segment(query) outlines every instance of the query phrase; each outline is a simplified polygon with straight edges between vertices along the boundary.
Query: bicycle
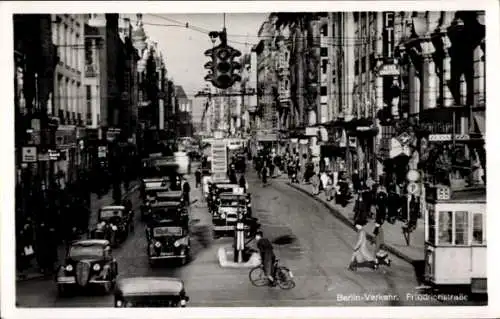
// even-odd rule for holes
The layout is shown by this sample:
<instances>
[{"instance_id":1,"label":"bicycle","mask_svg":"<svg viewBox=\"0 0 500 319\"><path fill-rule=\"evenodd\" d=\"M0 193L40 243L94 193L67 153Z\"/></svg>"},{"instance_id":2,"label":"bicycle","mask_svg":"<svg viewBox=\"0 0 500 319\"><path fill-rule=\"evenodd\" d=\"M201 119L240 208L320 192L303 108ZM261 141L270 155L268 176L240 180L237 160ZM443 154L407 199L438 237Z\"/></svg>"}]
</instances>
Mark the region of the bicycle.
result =
<instances>
[{"instance_id":1,"label":"bicycle","mask_svg":"<svg viewBox=\"0 0 500 319\"><path fill-rule=\"evenodd\" d=\"M294 288L296 284L295 283L292 271L286 267L278 265L278 259L276 259L274 265L274 277L276 281L280 288L286 290ZM268 278L265 274L263 265L261 264L255 267L250 270L249 274L249 278L251 282L254 286L259 287L265 286L271 284Z\"/></svg>"}]
</instances>

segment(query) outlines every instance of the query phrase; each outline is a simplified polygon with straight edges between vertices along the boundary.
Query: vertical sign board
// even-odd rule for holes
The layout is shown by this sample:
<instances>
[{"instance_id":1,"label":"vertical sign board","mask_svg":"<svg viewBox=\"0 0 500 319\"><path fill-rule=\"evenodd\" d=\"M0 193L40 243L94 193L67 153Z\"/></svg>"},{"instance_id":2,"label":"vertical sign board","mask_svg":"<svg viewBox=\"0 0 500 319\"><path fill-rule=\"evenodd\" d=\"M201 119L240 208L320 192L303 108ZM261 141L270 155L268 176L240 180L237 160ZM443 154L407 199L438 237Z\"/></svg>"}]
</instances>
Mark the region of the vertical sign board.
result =
<instances>
[{"instance_id":1,"label":"vertical sign board","mask_svg":"<svg viewBox=\"0 0 500 319\"><path fill-rule=\"evenodd\" d=\"M22 147L22 162L26 163L30 163L37 162L37 150L35 146L25 146L27 147Z\"/></svg>"},{"instance_id":2,"label":"vertical sign board","mask_svg":"<svg viewBox=\"0 0 500 319\"><path fill-rule=\"evenodd\" d=\"M214 181L226 179L227 167L227 153L226 144L224 140L214 140L212 143L212 170Z\"/></svg>"}]
</instances>

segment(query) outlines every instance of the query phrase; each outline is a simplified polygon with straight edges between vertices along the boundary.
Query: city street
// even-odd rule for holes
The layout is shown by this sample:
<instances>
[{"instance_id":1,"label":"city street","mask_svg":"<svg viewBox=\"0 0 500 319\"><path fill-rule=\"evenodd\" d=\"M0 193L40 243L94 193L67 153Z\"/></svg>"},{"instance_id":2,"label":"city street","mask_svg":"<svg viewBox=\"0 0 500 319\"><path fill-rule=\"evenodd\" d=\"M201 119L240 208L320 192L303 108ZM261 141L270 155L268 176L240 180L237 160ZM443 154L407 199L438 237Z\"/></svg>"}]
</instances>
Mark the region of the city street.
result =
<instances>
[{"instance_id":1,"label":"city street","mask_svg":"<svg viewBox=\"0 0 500 319\"><path fill-rule=\"evenodd\" d=\"M190 306L331 306L446 305L435 300L427 301L416 300L427 297L417 295L417 284L412 266L394 257L392 266L374 271L370 269L360 269L356 272L349 271L347 267L357 235L333 216L319 203L277 180L273 180L271 185L263 187L252 171L249 175L250 192L253 196L254 214L261 222L264 235L272 239L283 236L291 238L291 243L276 247L276 253L281 262L293 271L297 284L296 288L286 291L274 288L252 286L248 278L248 269L225 269L220 267L217 258L217 249L222 245L231 245L231 239L218 239L208 248L204 248L192 237L194 259L184 267L180 266L149 268L146 252L146 242L143 227L139 226L127 241L113 252L118 260L120 277L141 276L171 276L182 278L185 282L187 291L191 299ZM108 307L113 305L112 297L93 293L58 298L55 283L51 280L34 280L18 283L17 296L19 305L25 307ZM210 222L206 206L199 198L200 190L194 190L191 217L196 227ZM139 195L137 191L131 195L135 210L139 209ZM139 213L135 225L143 225L139 220Z\"/></svg>"}]
</instances>

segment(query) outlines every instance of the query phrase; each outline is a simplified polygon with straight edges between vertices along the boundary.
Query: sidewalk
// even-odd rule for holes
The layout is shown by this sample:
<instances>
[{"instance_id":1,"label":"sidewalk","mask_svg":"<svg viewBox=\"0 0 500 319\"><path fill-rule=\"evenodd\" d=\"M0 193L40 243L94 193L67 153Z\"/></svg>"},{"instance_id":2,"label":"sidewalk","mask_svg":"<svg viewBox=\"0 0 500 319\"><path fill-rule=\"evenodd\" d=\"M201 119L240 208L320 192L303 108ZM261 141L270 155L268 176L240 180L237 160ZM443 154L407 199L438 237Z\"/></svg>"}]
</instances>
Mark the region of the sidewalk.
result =
<instances>
[{"instance_id":1,"label":"sidewalk","mask_svg":"<svg viewBox=\"0 0 500 319\"><path fill-rule=\"evenodd\" d=\"M89 228L96 224L97 218L97 214L98 210L101 206L108 205L112 204L113 201L112 196L112 190L110 190L107 195L102 196L99 200L97 195L92 193L91 196L91 211L89 219ZM25 272L24 270L23 277L16 269L16 282L37 279L43 278L47 276L53 276L40 273L38 267L35 266L36 262L31 260L30 266ZM55 264L59 265L60 262L65 259L66 252L66 248L64 242L63 242L58 245L57 250L58 258ZM132 181L129 186L129 190L122 189L122 198L124 198L137 189L138 189L139 185L138 181Z\"/></svg>"},{"instance_id":2,"label":"sidewalk","mask_svg":"<svg viewBox=\"0 0 500 319\"><path fill-rule=\"evenodd\" d=\"M424 248L425 232L423 219L419 219L417 227L410 235L410 246L407 245L403 235L402 228L403 224L398 220L394 225L386 222L382 226L384 230L384 239L386 248L389 252L406 261L413 264L416 261L424 259ZM304 193L325 205L330 211L333 214L356 232L353 220L353 200L345 207L335 204L334 201L330 202L326 200L324 192L316 196L312 195L312 185L294 184L287 182L286 184ZM374 240L372 232L375 227L374 221L370 220L366 227L367 235L369 240Z\"/></svg>"}]
</instances>

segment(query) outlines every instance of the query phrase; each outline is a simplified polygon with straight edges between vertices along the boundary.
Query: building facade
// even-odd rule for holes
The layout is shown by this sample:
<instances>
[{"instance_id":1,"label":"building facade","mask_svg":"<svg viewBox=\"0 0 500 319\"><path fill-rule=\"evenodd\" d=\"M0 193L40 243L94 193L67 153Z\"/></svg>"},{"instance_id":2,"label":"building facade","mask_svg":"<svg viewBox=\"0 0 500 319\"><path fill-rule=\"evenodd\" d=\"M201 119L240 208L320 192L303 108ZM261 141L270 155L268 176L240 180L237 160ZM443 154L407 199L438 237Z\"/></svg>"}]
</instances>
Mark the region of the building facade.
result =
<instances>
[{"instance_id":1,"label":"building facade","mask_svg":"<svg viewBox=\"0 0 500 319\"><path fill-rule=\"evenodd\" d=\"M178 118L177 137L193 137L192 108L192 100L188 98L182 86L176 84L175 88L175 92L176 97L175 102L176 113L178 114Z\"/></svg>"}]
</instances>

